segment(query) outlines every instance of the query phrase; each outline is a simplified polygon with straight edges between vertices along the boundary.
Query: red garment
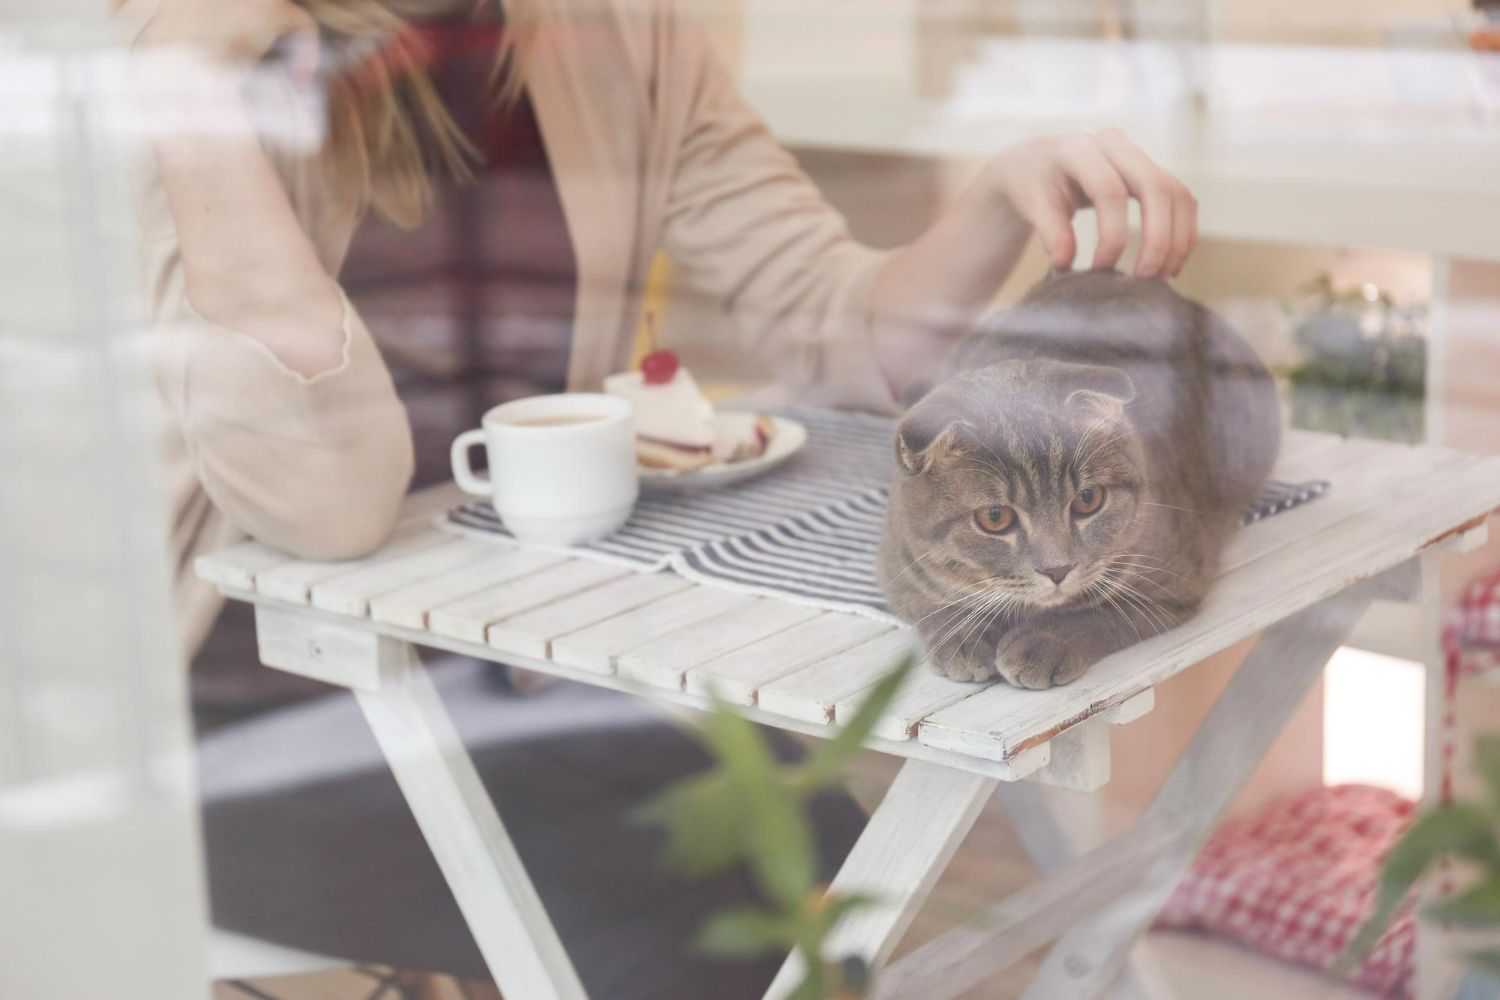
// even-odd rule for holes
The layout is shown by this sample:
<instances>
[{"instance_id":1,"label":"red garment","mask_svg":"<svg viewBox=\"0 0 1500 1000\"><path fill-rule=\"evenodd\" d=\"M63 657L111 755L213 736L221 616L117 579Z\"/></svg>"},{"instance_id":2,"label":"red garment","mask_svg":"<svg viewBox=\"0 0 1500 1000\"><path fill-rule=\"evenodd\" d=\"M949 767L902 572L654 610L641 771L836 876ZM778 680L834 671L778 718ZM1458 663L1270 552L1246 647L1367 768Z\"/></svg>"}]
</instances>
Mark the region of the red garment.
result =
<instances>
[{"instance_id":1,"label":"red garment","mask_svg":"<svg viewBox=\"0 0 1500 1000\"><path fill-rule=\"evenodd\" d=\"M368 214L356 231L340 279L354 304L381 345L408 410L417 444L417 485L447 479L447 443L492 405L519 397L563 390L566 386L577 278L573 247L534 109L525 92L513 106L499 107L492 82L502 25L446 20L415 24L423 62L450 114L481 156L473 185L440 181L432 210L423 224L408 232Z\"/></svg>"},{"instance_id":2,"label":"red garment","mask_svg":"<svg viewBox=\"0 0 1500 1000\"><path fill-rule=\"evenodd\" d=\"M1317 788L1277 799L1254 814L1227 823L1215 833L1159 916L1158 926L1218 933L1268 956L1326 972L1336 963L1373 909L1379 873L1386 856L1414 818L1414 804L1393 792L1368 786L1348 785ZM1405 904L1352 978L1359 985L1389 999L1412 997L1416 932L1412 903Z\"/></svg>"}]
</instances>

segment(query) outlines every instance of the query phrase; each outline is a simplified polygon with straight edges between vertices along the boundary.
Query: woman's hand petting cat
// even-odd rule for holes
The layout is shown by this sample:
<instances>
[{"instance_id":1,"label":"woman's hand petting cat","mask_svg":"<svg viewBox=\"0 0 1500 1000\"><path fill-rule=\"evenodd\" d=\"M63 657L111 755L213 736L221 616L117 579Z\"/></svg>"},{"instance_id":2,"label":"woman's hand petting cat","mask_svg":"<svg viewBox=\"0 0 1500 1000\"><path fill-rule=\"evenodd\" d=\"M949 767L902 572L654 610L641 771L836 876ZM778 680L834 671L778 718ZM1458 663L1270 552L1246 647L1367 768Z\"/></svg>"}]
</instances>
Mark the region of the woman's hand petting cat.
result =
<instances>
[{"instance_id":1,"label":"woman's hand petting cat","mask_svg":"<svg viewBox=\"0 0 1500 1000\"><path fill-rule=\"evenodd\" d=\"M1153 161L1117 129L1027 140L1000 153L985 169L988 184L1002 195L1007 205L1035 230L1055 268L1071 268L1077 251L1071 222L1078 209L1093 206L1097 218L1098 238L1091 266L1097 268L1116 267L1126 249L1129 225L1128 208L1131 198L1140 204L1142 238L1133 273L1137 277L1174 277L1179 273L1197 240L1197 202L1182 182Z\"/></svg>"},{"instance_id":2,"label":"woman's hand petting cat","mask_svg":"<svg viewBox=\"0 0 1500 1000\"><path fill-rule=\"evenodd\" d=\"M1098 220L1098 242L1091 264L1095 269L1117 266L1127 247L1129 201L1140 204L1142 241L1133 272L1138 276L1171 278L1179 273L1197 240L1197 203L1184 185L1116 130L1030 139L1000 152L924 234L890 254L872 289L871 314L877 358L897 399L910 401L927 389L953 346L992 305L996 291L1015 267L1034 231L1055 269L1071 269L1077 250L1071 222L1078 209L1093 206Z\"/></svg>"}]
</instances>

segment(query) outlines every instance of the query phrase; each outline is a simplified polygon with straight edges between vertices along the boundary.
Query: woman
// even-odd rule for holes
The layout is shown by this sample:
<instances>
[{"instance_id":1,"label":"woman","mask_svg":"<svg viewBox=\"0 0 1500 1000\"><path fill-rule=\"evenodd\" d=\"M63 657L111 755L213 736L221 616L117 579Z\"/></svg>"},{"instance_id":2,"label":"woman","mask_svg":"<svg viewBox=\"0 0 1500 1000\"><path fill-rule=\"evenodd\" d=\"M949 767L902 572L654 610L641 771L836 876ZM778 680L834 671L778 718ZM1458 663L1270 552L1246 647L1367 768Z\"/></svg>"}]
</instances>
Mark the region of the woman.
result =
<instances>
[{"instance_id":1,"label":"woman","mask_svg":"<svg viewBox=\"0 0 1500 1000\"><path fill-rule=\"evenodd\" d=\"M367 208L405 223L418 222L435 171L463 172L461 141L412 57L397 47L388 63L370 68L376 85L357 87L330 66L329 141L323 150L288 150L291 139L266 140L244 95L246 77L277 45L287 56L261 75L260 92L287 82L285 118L317 124L307 85L338 42L357 55L396 32L395 0L130 0L122 12L143 46L196 54L201 63L187 87L180 63L147 71L155 101L188 102L214 129L155 135L156 176L147 193L148 261L157 312L181 331L164 383L181 436L171 444L184 614L190 645L200 639L218 604L214 594L191 579L191 556L245 533L304 556L342 557L370 550L386 538L414 463L407 422L380 354L336 281L356 223ZM846 404L879 408L932 371L948 339L984 307L1035 229L1055 267L1073 263L1072 214L1087 202L1098 209L1099 235L1093 266L1113 266L1126 248L1128 198L1139 200L1144 232L1136 273L1175 275L1195 243L1196 209L1186 189L1118 133L1037 139L1004 150L922 238L889 254L861 247L735 92L700 31L668 0L511 0L501 90L525 92L536 110L576 261L577 280L567 385L589 389L626 364L646 270L656 249L666 249L686 279L719 297L790 378L823 382Z\"/></svg>"},{"instance_id":2,"label":"woman","mask_svg":"<svg viewBox=\"0 0 1500 1000\"><path fill-rule=\"evenodd\" d=\"M1196 205L1187 190L1117 132L1034 139L1000 152L956 203L917 240L890 253L863 247L742 101L699 30L670 0L504 0L382 0L126 0L120 14L140 59L139 86L147 110L188 126L155 129L143 214L153 308L174 335L163 363L182 618L189 649L201 643L220 601L191 575L192 557L248 535L308 558L342 558L375 549L388 535L414 470L411 427L380 349L345 286L369 246L392 240L377 219L425 233L437 214L498 164L530 182L501 196L480 234L502 260L545 259L554 306L532 340L506 355L533 389L590 388L627 365L648 265L665 250L683 279L726 305L746 341L773 355L788 380L818 384L840 404L884 410L931 375L949 343L984 308L1035 230L1055 267L1073 264L1072 215L1085 204L1096 207L1100 234L1092 266L1114 266L1126 248L1128 200L1140 202L1143 238L1135 273L1171 277L1181 268L1196 239ZM446 74L453 23L497 23L482 61L495 75ZM484 313L488 285L469 298L469 310ZM501 274L503 312L517 287ZM408 21L442 21L413 34Z\"/></svg>"}]
</instances>

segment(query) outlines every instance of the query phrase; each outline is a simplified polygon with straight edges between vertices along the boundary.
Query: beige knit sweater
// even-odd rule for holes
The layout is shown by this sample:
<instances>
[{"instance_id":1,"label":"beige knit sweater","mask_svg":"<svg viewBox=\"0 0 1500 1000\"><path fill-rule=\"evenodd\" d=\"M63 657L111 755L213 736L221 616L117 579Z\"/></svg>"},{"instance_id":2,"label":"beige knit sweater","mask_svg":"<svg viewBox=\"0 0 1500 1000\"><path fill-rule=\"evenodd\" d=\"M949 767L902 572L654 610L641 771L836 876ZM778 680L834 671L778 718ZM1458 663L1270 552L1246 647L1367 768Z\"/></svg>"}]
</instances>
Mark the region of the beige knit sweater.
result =
<instances>
[{"instance_id":1,"label":"beige knit sweater","mask_svg":"<svg viewBox=\"0 0 1500 1000\"><path fill-rule=\"evenodd\" d=\"M627 363L647 269L657 249L666 250L683 280L723 301L746 342L773 354L790 381L820 385L836 403L885 410L893 405L870 344L867 298L884 255L861 245L739 96L699 28L669 0L553 0L552 23L538 38L526 80L559 189L579 273L569 380L572 388L591 388ZM165 436L182 631L188 651L196 648L220 607L218 595L193 577L192 559L248 535L302 556L323 557L374 548L388 534L412 472L412 443L407 419L379 351L355 311L345 302L343 363L310 379L288 370L256 340L196 316L186 300L175 229L159 182L148 165L142 172L140 221L150 301L166 347L158 375L168 415ZM340 207L316 161L280 153L266 140L294 207L331 273L337 275L359 214ZM158 0L129 0L119 15L129 40L149 21Z\"/></svg>"}]
</instances>

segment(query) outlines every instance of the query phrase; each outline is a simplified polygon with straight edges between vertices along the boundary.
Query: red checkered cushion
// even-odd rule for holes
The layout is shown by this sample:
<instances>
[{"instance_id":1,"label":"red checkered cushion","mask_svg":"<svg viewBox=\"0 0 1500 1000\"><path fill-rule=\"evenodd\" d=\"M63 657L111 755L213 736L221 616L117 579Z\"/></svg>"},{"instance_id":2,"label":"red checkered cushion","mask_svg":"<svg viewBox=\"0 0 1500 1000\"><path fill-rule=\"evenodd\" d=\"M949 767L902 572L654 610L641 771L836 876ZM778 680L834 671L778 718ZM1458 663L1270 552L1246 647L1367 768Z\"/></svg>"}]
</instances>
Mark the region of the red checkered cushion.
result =
<instances>
[{"instance_id":1,"label":"red checkered cushion","mask_svg":"<svg viewBox=\"0 0 1500 1000\"><path fill-rule=\"evenodd\" d=\"M1359 784L1315 789L1279 798L1254 814L1226 823L1211 839L1159 917L1159 927L1208 931L1224 935L1268 956L1324 971L1332 967L1372 909L1378 872L1387 852L1413 819L1414 804L1391 792ZM1412 994L1415 927L1410 905L1403 909L1358 970L1354 981L1384 997L1405 998Z\"/></svg>"},{"instance_id":2,"label":"red checkered cushion","mask_svg":"<svg viewBox=\"0 0 1500 1000\"><path fill-rule=\"evenodd\" d=\"M1450 639L1463 647L1487 647L1500 650L1500 574L1481 576L1467 585L1457 606L1451 611L1448 624Z\"/></svg>"}]
</instances>

